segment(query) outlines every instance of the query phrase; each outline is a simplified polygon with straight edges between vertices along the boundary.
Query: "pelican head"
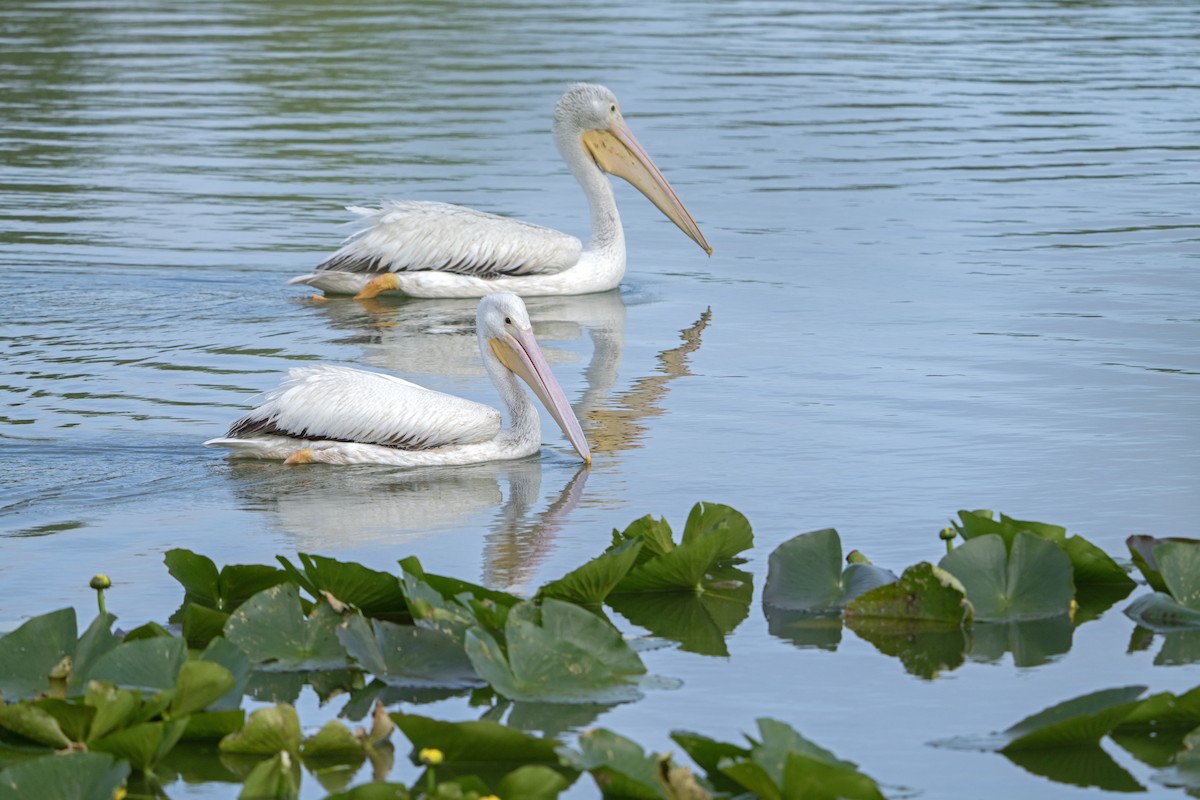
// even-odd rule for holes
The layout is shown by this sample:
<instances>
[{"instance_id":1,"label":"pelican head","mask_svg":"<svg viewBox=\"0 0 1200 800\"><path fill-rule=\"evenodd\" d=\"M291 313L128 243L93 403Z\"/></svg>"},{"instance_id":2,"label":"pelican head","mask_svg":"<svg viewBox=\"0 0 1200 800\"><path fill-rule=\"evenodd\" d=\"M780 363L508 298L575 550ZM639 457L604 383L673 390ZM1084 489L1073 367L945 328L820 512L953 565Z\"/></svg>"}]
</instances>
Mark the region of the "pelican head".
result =
<instances>
[{"instance_id":1,"label":"pelican head","mask_svg":"<svg viewBox=\"0 0 1200 800\"><path fill-rule=\"evenodd\" d=\"M665 178L639 143L623 119L616 96L608 88L599 85L579 83L570 86L557 102L554 125L555 139L568 162L572 160L567 149L579 145L600 170L623 178L644 194L664 214L711 256L712 250L695 222Z\"/></svg>"},{"instance_id":2,"label":"pelican head","mask_svg":"<svg viewBox=\"0 0 1200 800\"><path fill-rule=\"evenodd\" d=\"M493 353L502 365L527 383L567 436L581 457L590 465L591 461L590 450L579 422L549 366L533 334L532 327L525 305L517 295L509 293L496 293L484 297L478 307L476 325L482 351Z\"/></svg>"}]
</instances>

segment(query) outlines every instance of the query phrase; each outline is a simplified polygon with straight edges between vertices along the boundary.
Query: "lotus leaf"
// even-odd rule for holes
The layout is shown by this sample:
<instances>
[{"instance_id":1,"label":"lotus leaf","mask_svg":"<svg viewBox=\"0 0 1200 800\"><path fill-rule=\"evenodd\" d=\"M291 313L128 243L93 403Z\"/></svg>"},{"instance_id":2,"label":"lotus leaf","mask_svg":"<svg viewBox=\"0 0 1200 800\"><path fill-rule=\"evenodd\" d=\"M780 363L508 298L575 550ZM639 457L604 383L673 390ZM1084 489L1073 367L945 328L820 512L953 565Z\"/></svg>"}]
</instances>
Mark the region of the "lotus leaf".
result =
<instances>
[{"instance_id":1,"label":"lotus leaf","mask_svg":"<svg viewBox=\"0 0 1200 800\"><path fill-rule=\"evenodd\" d=\"M1071 564L1065 552L1058 546L1047 540L1026 532L1018 532L1013 536L1011 548L1006 549L1003 538L996 535L985 535L972 539L946 555L938 565L962 582L976 618L981 621L1030 619L1070 613L1074 592Z\"/></svg>"},{"instance_id":2,"label":"lotus leaf","mask_svg":"<svg viewBox=\"0 0 1200 800\"><path fill-rule=\"evenodd\" d=\"M297 755L301 742L301 732L298 716L294 708L287 704L278 704L258 709L251 713L242 730L224 737L220 742L219 748L221 752L248 755L271 755L284 751Z\"/></svg>"},{"instance_id":3,"label":"lotus leaf","mask_svg":"<svg viewBox=\"0 0 1200 800\"><path fill-rule=\"evenodd\" d=\"M31 798L53 798L57 800L111 800L130 772L129 763L117 762L107 753L78 752L35 759L0 771L0 800L27 800Z\"/></svg>"},{"instance_id":4,"label":"lotus leaf","mask_svg":"<svg viewBox=\"0 0 1200 800\"><path fill-rule=\"evenodd\" d=\"M868 591L851 601L844 611L847 623L856 623L867 618L888 619L931 625L959 626L969 624L973 616L973 610L962 584L949 572L922 561L906 569L897 581Z\"/></svg>"},{"instance_id":5,"label":"lotus leaf","mask_svg":"<svg viewBox=\"0 0 1200 800\"><path fill-rule=\"evenodd\" d=\"M539 589L537 597L550 597L581 605L598 606L633 566L645 543L642 539L633 539L617 545L559 579L548 583Z\"/></svg>"},{"instance_id":6,"label":"lotus leaf","mask_svg":"<svg viewBox=\"0 0 1200 800\"><path fill-rule=\"evenodd\" d=\"M810 612L830 611L842 608L846 603L869 590L896 581L896 576L889 571L870 564L852 564L843 571L842 545L837 530L824 529L795 536L778 546L770 555L767 581L763 594L763 604L770 609Z\"/></svg>"},{"instance_id":7,"label":"lotus leaf","mask_svg":"<svg viewBox=\"0 0 1200 800\"><path fill-rule=\"evenodd\" d=\"M501 646L491 634L479 628L468 630L465 641L466 651L477 673L499 693L513 700L574 703L613 702L635 699L641 695L634 684L646 671L640 659L614 628L587 610L569 603L548 599L540 607L530 602L519 604L509 613L505 630L505 647Z\"/></svg>"},{"instance_id":8,"label":"lotus leaf","mask_svg":"<svg viewBox=\"0 0 1200 800\"><path fill-rule=\"evenodd\" d=\"M74 608L65 608L29 619L14 630L0 637L0 694L9 701L31 697L48 690L50 673L67 657L75 653L77 645L77 632Z\"/></svg>"},{"instance_id":9,"label":"lotus leaf","mask_svg":"<svg viewBox=\"0 0 1200 800\"><path fill-rule=\"evenodd\" d=\"M381 620L371 621L360 615L355 615L339 626L337 634L346 651L374 676L391 685L461 688L477 686L481 683L460 643L450 636L436 629L398 625Z\"/></svg>"},{"instance_id":10,"label":"lotus leaf","mask_svg":"<svg viewBox=\"0 0 1200 800\"><path fill-rule=\"evenodd\" d=\"M1093 744L1123 721L1141 703L1137 698L1146 691L1146 686L1130 686L1098 691L1057 704L1022 720L1000 734L1003 741L999 749L1005 751Z\"/></svg>"},{"instance_id":11,"label":"lotus leaf","mask_svg":"<svg viewBox=\"0 0 1200 800\"><path fill-rule=\"evenodd\" d=\"M187 719L141 723L89 741L88 745L91 750L109 753L128 762L138 771L149 772L172 749L182 736L188 725Z\"/></svg>"},{"instance_id":12,"label":"lotus leaf","mask_svg":"<svg viewBox=\"0 0 1200 800\"><path fill-rule=\"evenodd\" d=\"M336 635L336 628L342 618L325 603L319 603L307 618L303 614L297 589L293 584L285 583L263 590L233 612L225 628L225 635L228 640L242 649L251 660L262 668L281 671L293 671L336 668L346 666L346 654Z\"/></svg>"},{"instance_id":13,"label":"lotus leaf","mask_svg":"<svg viewBox=\"0 0 1200 800\"><path fill-rule=\"evenodd\" d=\"M647 755L641 746L606 729L597 728L585 731L578 738L578 753L567 750L560 751L576 769L589 772L605 797L639 800L660 800L663 796L659 790L659 774L658 761L669 757L656 754Z\"/></svg>"},{"instance_id":14,"label":"lotus leaf","mask_svg":"<svg viewBox=\"0 0 1200 800\"><path fill-rule=\"evenodd\" d=\"M373 570L353 562L341 562L331 558L300 553L298 557L303 567L302 572L283 557L278 557L288 575L316 599L327 593L342 603L351 605L367 616L395 620L409 620L408 607L397 576L390 573Z\"/></svg>"}]
</instances>

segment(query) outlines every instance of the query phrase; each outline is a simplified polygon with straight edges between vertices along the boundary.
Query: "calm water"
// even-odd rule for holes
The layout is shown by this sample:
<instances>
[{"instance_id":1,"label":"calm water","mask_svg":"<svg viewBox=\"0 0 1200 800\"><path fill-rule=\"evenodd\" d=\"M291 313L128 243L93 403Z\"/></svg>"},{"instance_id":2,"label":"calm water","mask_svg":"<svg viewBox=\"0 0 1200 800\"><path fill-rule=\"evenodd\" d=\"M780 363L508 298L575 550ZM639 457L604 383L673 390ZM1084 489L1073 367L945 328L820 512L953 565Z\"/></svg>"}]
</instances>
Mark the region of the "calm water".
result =
<instances>
[{"instance_id":1,"label":"calm water","mask_svg":"<svg viewBox=\"0 0 1200 800\"><path fill-rule=\"evenodd\" d=\"M603 550L611 529L649 512L681 523L694 500L724 501L748 515L758 538L751 565L760 590L770 549L793 534L830 525L877 563L896 568L938 555L937 531L957 509L985 507L1065 525L1119 556L1129 534L1195 535L1200 483L1200 6L1183 2L673 3L546 4L161 2L123 11L106 3L33 0L0 16L0 586L0 630L65 603L92 614L88 577L103 570L115 579L109 602L126 627L167 616L181 593L160 562L164 549L189 546L223 563L267 563L276 553L318 552L381 566L415 553L431 569L527 592ZM530 303L537 330L586 425L597 459L586 475L549 419L540 459L437 471L232 464L203 447L289 367L321 360L397 371L432 387L492 402L472 336L473 302L313 302L285 279L308 270L346 234L344 205L397 197L454 201L586 235L586 208L548 133L554 99L571 80L603 81L618 93L628 119L716 248L708 258L626 184L617 188L630 245L629 273L619 293ZM685 683L604 713L596 722L662 751L672 727L733 739L769 714L855 762L895 794L928 798L1101 796L1033 776L996 755L929 748L932 739L997 730L1044 706L1091 690L1139 682L1174 691L1200 684L1200 666L1154 666L1158 646L1127 654L1132 625L1116 610L1076 630L1070 652L1038 667L977 660L927 681L847 631L835 653L773 638L756 602L720 659L663 648L646 655L651 671ZM1110 745L1111 754L1154 794L1177 795L1150 781L1151 770ZM478 715L456 700L416 710L447 719ZM232 789L173 785L172 796L232 797Z\"/></svg>"}]
</instances>

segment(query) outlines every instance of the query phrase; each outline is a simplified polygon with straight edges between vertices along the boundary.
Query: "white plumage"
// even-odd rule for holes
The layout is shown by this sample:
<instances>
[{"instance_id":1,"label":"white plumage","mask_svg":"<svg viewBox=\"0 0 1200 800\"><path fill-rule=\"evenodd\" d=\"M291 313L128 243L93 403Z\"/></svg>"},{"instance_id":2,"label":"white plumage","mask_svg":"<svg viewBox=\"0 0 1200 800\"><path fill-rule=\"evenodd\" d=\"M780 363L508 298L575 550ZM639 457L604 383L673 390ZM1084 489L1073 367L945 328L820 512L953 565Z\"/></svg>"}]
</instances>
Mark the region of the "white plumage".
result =
<instances>
[{"instance_id":1,"label":"white plumage","mask_svg":"<svg viewBox=\"0 0 1200 800\"><path fill-rule=\"evenodd\" d=\"M267 393L259 406L232 425L226 437L208 440L205 445L228 447L233 457L285 460L289 462L374 463L407 466L465 464L529 456L541 448L539 413L515 379L519 376L534 390L584 459L590 462L590 453L580 425L536 343L524 304L513 294L494 294L481 300L476 317L477 336L483 361L506 406L511 426L502 429L501 413L488 406L418 386L394 376L331 365L293 369L280 386Z\"/></svg>"},{"instance_id":2,"label":"white plumage","mask_svg":"<svg viewBox=\"0 0 1200 800\"><path fill-rule=\"evenodd\" d=\"M532 224L443 203L416 201L390 201L377 208L349 207L362 217L363 227L311 274L295 277L289 283L310 285L330 293L353 293L364 299L393 291L420 297L478 297L503 290L527 296L584 294L616 288L625 272L626 258L624 237L608 173L618 175L633 184L706 252L712 253L699 228L623 120L615 96L605 87L579 83L569 88L555 106L554 136L557 146L588 199L593 234L586 250L575 236Z\"/></svg>"}]
</instances>

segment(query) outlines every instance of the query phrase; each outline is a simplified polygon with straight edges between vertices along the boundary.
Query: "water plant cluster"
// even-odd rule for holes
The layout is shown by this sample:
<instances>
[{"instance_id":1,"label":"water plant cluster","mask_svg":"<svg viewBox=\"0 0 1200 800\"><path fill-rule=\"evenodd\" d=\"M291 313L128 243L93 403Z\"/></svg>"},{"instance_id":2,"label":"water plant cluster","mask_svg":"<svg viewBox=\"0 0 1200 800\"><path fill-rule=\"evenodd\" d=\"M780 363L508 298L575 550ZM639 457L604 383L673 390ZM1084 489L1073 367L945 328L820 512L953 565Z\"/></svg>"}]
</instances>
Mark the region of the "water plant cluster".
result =
<instances>
[{"instance_id":1,"label":"water plant cluster","mask_svg":"<svg viewBox=\"0 0 1200 800\"><path fill-rule=\"evenodd\" d=\"M100 612L80 634L73 608L44 613L0 639L0 798L97 798L159 796L173 780L241 782L241 798L295 798L307 773L336 798L554 798L587 773L607 798L883 798L887 787L777 719L760 718L743 742L725 742L680 729L669 735L691 762L646 750L612 730L588 728L565 744L562 734L587 727L603 710L672 681L648 675L639 651L669 641L700 655L726 655L726 637L747 617L754 598L752 575L738 567L754 540L748 520L727 506L703 502L692 509L678 539L665 519L642 517L614 535L606 551L526 598L425 571L416 558L405 558L393 573L307 553L272 565L217 565L205 556L179 549L165 553L166 567L184 588L183 603L167 620L118 633L103 600L110 581L96 576ZM926 679L972 658L995 658L1011 649L1015 660L1036 663L1070 644L1070 631L1126 597L1136 584L1123 567L1094 545L1055 526L965 510L942 535L947 551L937 563L921 562L895 574L854 551L844 557L839 534L831 528L795 536L772 551L761 601L772 633L802 646L836 647L843 624ZM937 744L995 750L1031 772L1062 782L1128 792L1142 787L1098 746L1106 736L1157 770L1155 780L1200 794L1200 686L1177 696L1132 685L1093 692L1033 714L999 734ZM1138 624L1135 647L1162 633L1173 660L1200 660L1200 540L1130 537L1129 553L1151 589L1125 609ZM481 711L476 721L450 722L390 709L460 695ZM306 686L324 702L346 697L338 716L306 736L294 704ZM409 785L393 781L395 728L410 742L409 759L424 771ZM614 612L651 635L629 639L610 619ZM374 780L351 786L368 763Z\"/></svg>"}]
</instances>

